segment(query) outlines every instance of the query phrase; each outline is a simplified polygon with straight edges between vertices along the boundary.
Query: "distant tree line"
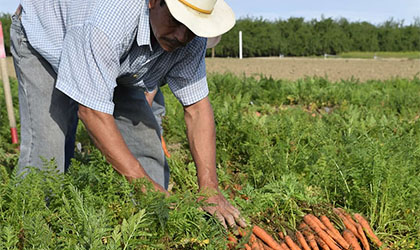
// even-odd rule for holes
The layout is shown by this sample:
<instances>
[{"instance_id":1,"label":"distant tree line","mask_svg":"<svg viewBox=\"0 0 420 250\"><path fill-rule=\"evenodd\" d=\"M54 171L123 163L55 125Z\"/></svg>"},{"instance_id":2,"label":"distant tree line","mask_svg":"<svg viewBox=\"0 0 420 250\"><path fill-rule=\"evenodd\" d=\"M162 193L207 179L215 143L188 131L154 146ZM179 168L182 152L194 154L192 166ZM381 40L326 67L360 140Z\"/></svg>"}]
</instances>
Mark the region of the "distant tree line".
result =
<instances>
[{"instance_id":1,"label":"distant tree line","mask_svg":"<svg viewBox=\"0 0 420 250\"><path fill-rule=\"evenodd\" d=\"M355 51L367 51L371 52L375 51L420 51L420 18L417 18L413 24L404 26L402 21L395 21L391 19L379 25L374 25L367 22L350 22L344 18L335 20L331 18L321 18L321 20L314 19L310 21L306 21L302 18L290 18L286 20L267 21L261 18L257 19L253 18L246 18L238 20L234 28L223 36L222 40L215 49L216 56L227 57L237 57L239 52L238 43L238 32L243 31L243 55L247 57L270 56L309 56L329 54L334 55L344 52ZM10 55L10 37L9 32L11 21L11 14L0 14L0 19L3 24L3 28L5 39L6 53Z\"/></svg>"},{"instance_id":2,"label":"distant tree line","mask_svg":"<svg viewBox=\"0 0 420 250\"><path fill-rule=\"evenodd\" d=\"M391 19L379 25L374 25L367 22L350 22L344 18L336 20L329 18L314 19L310 21L306 21L302 18L290 18L286 20L269 21L262 19L257 19L247 18L238 20L234 28L223 36L222 40L215 49L216 56L231 57L237 57L239 52L238 42L239 44L238 32L243 31L243 55L247 57L270 56L312 56L328 54L335 55L343 52L356 51L367 51L371 52L384 51L388 52L393 51L397 52L404 51L420 51L420 20L418 17L412 25L403 25L402 21L398 22Z\"/></svg>"}]
</instances>

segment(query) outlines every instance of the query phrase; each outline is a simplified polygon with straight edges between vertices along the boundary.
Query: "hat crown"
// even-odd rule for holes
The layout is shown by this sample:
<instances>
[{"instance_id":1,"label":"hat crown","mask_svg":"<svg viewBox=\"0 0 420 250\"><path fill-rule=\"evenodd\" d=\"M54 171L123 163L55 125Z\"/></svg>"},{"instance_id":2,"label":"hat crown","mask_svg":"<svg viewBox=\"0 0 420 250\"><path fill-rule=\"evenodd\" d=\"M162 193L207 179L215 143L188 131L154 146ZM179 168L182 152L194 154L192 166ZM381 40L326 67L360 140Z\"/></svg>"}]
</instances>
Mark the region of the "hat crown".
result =
<instances>
[{"instance_id":1,"label":"hat crown","mask_svg":"<svg viewBox=\"0 0 420 250\"><path fill-rule=\"evenodd\" d=\"M206 14L211 14L217 1L218 0L179 0L180 2L197 11Z\"/></svg>"}]
</instances>

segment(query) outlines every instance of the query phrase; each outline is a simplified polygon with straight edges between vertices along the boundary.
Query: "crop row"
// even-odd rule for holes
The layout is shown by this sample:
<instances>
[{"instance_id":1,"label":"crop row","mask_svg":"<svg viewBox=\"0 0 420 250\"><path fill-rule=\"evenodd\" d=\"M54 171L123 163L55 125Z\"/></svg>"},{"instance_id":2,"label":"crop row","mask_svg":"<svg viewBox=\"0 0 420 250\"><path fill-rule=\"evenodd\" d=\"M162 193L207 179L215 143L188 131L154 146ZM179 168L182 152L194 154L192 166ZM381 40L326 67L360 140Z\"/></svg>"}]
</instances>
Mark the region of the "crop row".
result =
<instances>
[{"instance_id":1,"label":"crop row","mask_svg":"<svg viewBox=\"0 0 420 250\"><path fill-rule=\"evenodd\" d=\"M379 239L396 249L419 249L420 191L420 120L420 79L394 79L387 81L370 81L362 83L356 81L331 82L322 78L306 78L294 82L264 78L240 78L230 75L213 75L209 77L210 97L214 109L217 128L217 158L220 187L226 197L241 210L249 225L260 225L278 240L278 232L296 232L305 214L325 215L332 216L334 207L342 207L349 211L366 215ZM167 87L163 87L167 105L167 115L164 121L164 134L170 154L169 163L171 167L171 197L167 198L152 192L145 194L137 191L144 182L129 184L113 170L93 145L83 127L78 127L77 140L81 145L68 173L61 176L54 171L54 161L46 161L49 171L33 171L24 178L14 176L13 168L17 162L16 147L8 143L7 116L3 108L0 112L0 139L2 145L0 151L0 248L39 249L59 248L72 249L224 249L227 245L227 234L218 222L199 208L195 169L186 143L182 109ZM13 93L17 94L15 83L13 79ZM0 103L4 103L2 91L0 93Z\"/></svg>"}]
</instances>

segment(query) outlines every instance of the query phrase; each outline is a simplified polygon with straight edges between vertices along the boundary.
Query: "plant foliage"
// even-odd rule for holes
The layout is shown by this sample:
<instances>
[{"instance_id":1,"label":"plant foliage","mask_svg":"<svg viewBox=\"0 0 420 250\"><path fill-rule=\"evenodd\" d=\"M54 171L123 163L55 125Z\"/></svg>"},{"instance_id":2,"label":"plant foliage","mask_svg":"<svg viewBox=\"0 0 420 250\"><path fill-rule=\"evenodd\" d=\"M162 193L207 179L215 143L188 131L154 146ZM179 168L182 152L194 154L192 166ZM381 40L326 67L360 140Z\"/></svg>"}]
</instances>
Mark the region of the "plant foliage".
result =
<instances>
[{"instance_id":1,"label":"plant foliage","mask_svg":"<svg viewBox=\"0 0 420 250\"><path fill-rule=\"evenodd\" d=\"M367 216L379 237L396 249L419 249L420 191L420 112L420 82L418 78L360 82L356 80L333 82L323 78L307 78L292 82L267 78L239 78L232 75L213 75L209 77L210 97L214 109L217 128L217 158L220 187L225 196L240 209L249 223L261 225L273 233L295 228L306 213L329 214L332 206L344 207ZM224 249L226 245L226 233L218 222L199 208L195 169L186 142L182 108L167 87L163 87L168 109L164 120L165 136L172 155L170 159L172 195L168 198L151 191L144 193L140 191L149 184L143 180L131 184L116 173L90 141L84 128L78 127L77 141L81 144L67 174L56 174L54 161L45 161L46 171L31 170L26 176L16 176L14 169L17 163L16 147L11 145L5 111L1 108L0 199L0 249ZM12 80L14 97L16 100L16 81ZM0 103L5 103L1 92Z\"/></svg>"}]
</instances>

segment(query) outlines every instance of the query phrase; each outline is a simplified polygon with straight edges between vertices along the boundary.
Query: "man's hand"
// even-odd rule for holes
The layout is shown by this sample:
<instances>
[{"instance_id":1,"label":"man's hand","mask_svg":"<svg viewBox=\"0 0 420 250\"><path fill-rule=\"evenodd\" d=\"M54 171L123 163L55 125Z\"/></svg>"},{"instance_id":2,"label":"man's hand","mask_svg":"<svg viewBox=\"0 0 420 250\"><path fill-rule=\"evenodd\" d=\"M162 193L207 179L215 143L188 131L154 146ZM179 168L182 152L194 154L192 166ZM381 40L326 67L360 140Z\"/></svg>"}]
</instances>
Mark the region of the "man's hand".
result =
<instances>
[{"instance_id":1,"label":"man's hand","mask_svg":"<svg viewBox=\"0 0 420 250\"><path fill-rule=\"evenodd\" d=\"M216 170L216 137L213 113L208 97L206 97L200 101L184 108L185 113L184 116L187 127L187 134L190 146L190 150L192 154L197 170L198 183L201 191L208 197L207 202L213 205L204 207L204 210L217 217L226 229L228 225L235 228L238 225L242 227L247 227L244 221L240 216L240 212L228 202L218 189L218 180Z\"/></svg>"},{"instance_id":2,"label":"man's hand","mask_svg":"<svg viewBox=\"0 0 420 250\"><path fill-rule=\"evenodd\" d=\"M211 205L203 207L205 211L215 216L221 223L226 230L229 225L230 228L235 229L239 226L244 228L248 226L247 225L243 218L242 218L238 209L231 205L221 193L217 191L214 191L218 193L207 198L206 202Z\"/></svg>"}]
</instances>

